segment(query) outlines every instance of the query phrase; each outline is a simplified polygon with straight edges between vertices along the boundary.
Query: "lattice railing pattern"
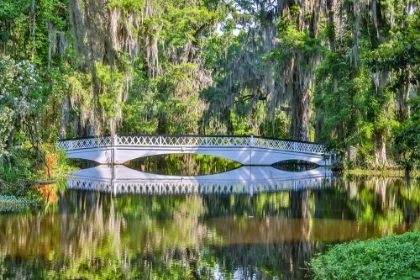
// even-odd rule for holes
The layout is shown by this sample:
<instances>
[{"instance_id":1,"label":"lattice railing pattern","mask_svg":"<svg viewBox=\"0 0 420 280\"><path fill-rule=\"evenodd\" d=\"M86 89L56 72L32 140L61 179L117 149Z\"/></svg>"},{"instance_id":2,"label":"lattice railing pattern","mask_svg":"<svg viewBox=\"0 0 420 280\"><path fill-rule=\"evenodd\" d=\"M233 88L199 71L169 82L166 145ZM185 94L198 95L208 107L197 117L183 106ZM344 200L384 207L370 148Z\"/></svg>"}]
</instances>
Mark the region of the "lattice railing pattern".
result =
<instances>
[{"instance_id":1,"label":"lattice railing pattern","mask_svg":"<svg viewBox=\"0 0 420 280\"><path fill-rule=\"evenodd\" d=\"M116 143L119 145L142 146L248 146L249 144L250 138L241 136L237 137L233 136L222 137L212 136L164 136L142 135L139 136L135 135L131 136L118 136Z\"/></svg>"},{"instance_id":2,"label":"lattice railing pattern","mask_svg":"<svg viewBox=\"0 0 420 280\"><path fill-rule=\"evenodd\" d=\"M89 148L93 148L110 146L112 143L111 137L109 136L104 136L106 137L85 138L69 140L61 141L58 142L58 147L64 150L80 149Z\"/></svg>"},{"instance_id":3,"label":"lattice railing pattern","mask_svg":"<svg viewBox=\"0 0 420 280\"><path fill-rule=\"evenodd\" d=\"M91 191L108 192L112 192L112 186L111 181L98 181L97 179L91 178L81 178L73 176L68 176L67 183L67 188L71 189L86 190Z\"/></svg>"},{"instance_id":4,"label":"lattice railing pattern","mask_svg":"<svg viewBox=\"0 0 420 280\"><path fill-rule=\"evenodd\" d=\"M190 147L207 146L214 147L218 146L223 147L245 147L249 146L269 149L289 151L320 154L325 153L325 145L317 143L300 142L249 136L251 137L241 136L179 136L137 135L126 135L120 136L116 135L114 145L137 146L171 146ZM104 137L88 138L60 141L58 145L61 149L66 150L111 146L112 142L110 135Z\"/></svg>"},{"instance_id":5,"label":"lattice railing pattern","mask_svg":"<svg viewBox=\"0 0 420 280\"><path fill-rule=\"evenodd\" d=\"M306 189L316 189L335 186L335 178L317 178L293 180L281 180L273 182L267 182L255 183L249 186L247 183L235 180L231 180L202 182L187 180L141 180L113 181L96 181L92 178L82 178L74 176L69 176L67 186L70 189L75 189L104 192L118 194L139 194L162 195L191 194L253 194L269 192L275 192L291 190L296 191Z\"/></svg>"},{"instance_id":6,"label":"lattice railing pattern","mask_svg":"<svg viewBox=\"0 0 420 280\"><path fill-rule=\"evenodd\" d=\"M323 144L303 142L298 142L283 140L264 138L255 137L253 143L255 148L256 147L271 149L280 150L294 151L298 152L317 153L324 153L325 149Z\"/></svg>"}]
</instances>

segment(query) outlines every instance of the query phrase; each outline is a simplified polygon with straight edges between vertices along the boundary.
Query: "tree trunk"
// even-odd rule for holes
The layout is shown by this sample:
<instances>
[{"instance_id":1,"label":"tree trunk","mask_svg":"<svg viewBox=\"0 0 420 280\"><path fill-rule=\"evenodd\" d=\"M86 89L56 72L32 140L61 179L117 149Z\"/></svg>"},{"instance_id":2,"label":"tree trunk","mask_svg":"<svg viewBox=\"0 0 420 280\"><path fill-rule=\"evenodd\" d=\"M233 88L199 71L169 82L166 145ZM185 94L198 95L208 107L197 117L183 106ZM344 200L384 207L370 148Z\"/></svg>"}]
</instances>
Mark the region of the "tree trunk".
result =
<instances>
[{"instance_id":1,"label":"tree trunk","mask_svg":"<svg viewBox=\"0 0 420 280\"><path fill-rule=\"evenodd\" d=\"M60 128L60 139L65 139L66 137L66 128L68 123L70 111L70 106L69 97L70 96L66 95L63 100L62 104L61 105L61 112L62 116Z\"/></svg>"},{"instance_id":2,"label":"tree trunk","mask_svg":"<svg viewBox=\"0 0 420 280\"><path fill-rule=\"evenodd\" d=\"M292 117L290 129L290 135L292 139L300 141L310 141L310 119L311 115L310 102L310 97L307 91L305 92L295 92L292 97L292 101L291 105L292 109Z\"/></svg>"},{"instance_id":3,"label":"tree trunk","mask_svg":"<svg viewBox=\"0 0 420 280\"><path fill-rule=\"evenodd\" d=\"M409 96L410 91L411 89L411 85L410 81L412 74L410 70L406 69L400 71L399 87L397 95L397 120L401 122L402 122L409 117L410 117L410 107L407 103Z\"/></svg>"},{"instance_id":4,"label":"tree trunk","mask_svg":"<svg viewBox=\"0 0 420 280\"><path fill-rule=\"evenodd\" d=\"M382 130L375 132L374 141L374 145L375 163L375 168L387 166L386 142L386 132Z\"/></svg>"},{"instance_id":5,"label":"tree trunk","mask_svg":"<svg viewBox=\"0 0 420 280\"><path fill-rule=\"evenodd\" d=\"M35 0L32 0L31 4L31 8L30 12L32 17L32 29L30 30L32 38L32 46L31 53L32 61L34 60L35 52L35 43L36 21L35 3Z\"/></svg>"},{"instance_id":6,"label":"tree trunk","mask_svg":"<svg viewBox=\"0 0 420 280\"><path fill-rule=\"evenodd\" d=\"M310 141L310 123L312 110L310 105L312 97L309 94L309 88L311 83L313 79L313 76L309 70L308 73L300 67L295 66L293 70L293 76L292 83L293 93L291 99L291 118L290 135L293 140L304 141ZM299 61L300 57L295 60Z\"/></svg>"}]
</instances>

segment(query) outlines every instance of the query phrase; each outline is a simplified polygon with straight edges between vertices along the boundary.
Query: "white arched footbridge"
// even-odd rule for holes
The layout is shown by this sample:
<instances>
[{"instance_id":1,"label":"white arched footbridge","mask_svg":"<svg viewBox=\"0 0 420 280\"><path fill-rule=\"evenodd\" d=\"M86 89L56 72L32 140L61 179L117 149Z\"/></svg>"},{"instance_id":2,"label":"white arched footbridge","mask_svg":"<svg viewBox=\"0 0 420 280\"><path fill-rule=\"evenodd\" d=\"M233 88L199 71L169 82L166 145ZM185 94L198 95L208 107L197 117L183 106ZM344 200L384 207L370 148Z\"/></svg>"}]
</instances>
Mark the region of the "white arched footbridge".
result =
<instances>
[{"instance_id":1,"label":"white arched footbridge","mask_svg":"<svg viewBox=\"0 0 420 280\"><path fill-rule=\"evenodd\" d=\"M157 155L181 153L198 154L202 154L221 157L236 161L244 165L271 165L279 161L292 160L301 160L315 163L321 165L330 165L329 161L325 158L325 149L324 145L319 143L292 141L269 138L249 136L198 136L182 135L178 136L168 135L115 135L114 140L109 136L63 140L58 143L59 147L67 152L67 158L76 158L89 160L104 164L120 164L138 158Z\"/></svg>"}]
</instances>

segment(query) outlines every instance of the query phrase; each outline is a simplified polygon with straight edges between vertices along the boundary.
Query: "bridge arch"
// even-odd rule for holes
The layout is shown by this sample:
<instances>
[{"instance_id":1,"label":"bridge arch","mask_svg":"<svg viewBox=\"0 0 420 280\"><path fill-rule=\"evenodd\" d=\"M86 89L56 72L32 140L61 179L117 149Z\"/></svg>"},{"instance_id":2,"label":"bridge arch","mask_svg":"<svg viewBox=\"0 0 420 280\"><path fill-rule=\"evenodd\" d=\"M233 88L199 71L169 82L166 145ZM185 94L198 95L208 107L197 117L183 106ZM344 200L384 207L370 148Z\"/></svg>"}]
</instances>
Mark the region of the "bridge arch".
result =
<instances>
[{"instance_id":1,"label":"bridge arch","mask_svg":"<svg viewBox=\"0 0 420 280\"><path fill-rule=\"evenodd\" d=\"M244 165L271 165L279 161L292 160L301 160L315 163L321 165L329 165L329 163L325 158L325 149L324 145L319 143L305 142L250 136L205 136L183 135L116 135L114 139L109 136L64 140L59 142L59 147L67 152L67 158L77 158L91 160L104 164L122 164L127 161L137 158L164 154L185 153L211 155L226 158L240 163Z\"/></svg>"}]
</instances>

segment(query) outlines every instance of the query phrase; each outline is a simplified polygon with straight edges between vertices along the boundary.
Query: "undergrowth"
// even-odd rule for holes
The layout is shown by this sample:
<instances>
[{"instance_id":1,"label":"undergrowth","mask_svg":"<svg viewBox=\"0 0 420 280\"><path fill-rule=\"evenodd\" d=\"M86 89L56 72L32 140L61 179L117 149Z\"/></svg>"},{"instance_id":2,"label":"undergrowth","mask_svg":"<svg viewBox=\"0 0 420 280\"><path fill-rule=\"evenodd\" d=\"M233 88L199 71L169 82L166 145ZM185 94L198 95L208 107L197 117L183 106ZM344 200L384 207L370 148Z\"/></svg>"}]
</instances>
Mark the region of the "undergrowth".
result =
<instances>
[{"instance_id":1,"label":"undergrowth","mask_svg":"<svg viewBox=\"0 0 420 280\"><path fill-rule=\"evenodd\" d=\"M392 235L382 238L363 241L354 241L347 243L333 246L329 251L324 254L319 254L310 261L309 266L313 272L312 279L420 279L420 231L406 233L401 235Z\"/></svg>"}]
</instances>

